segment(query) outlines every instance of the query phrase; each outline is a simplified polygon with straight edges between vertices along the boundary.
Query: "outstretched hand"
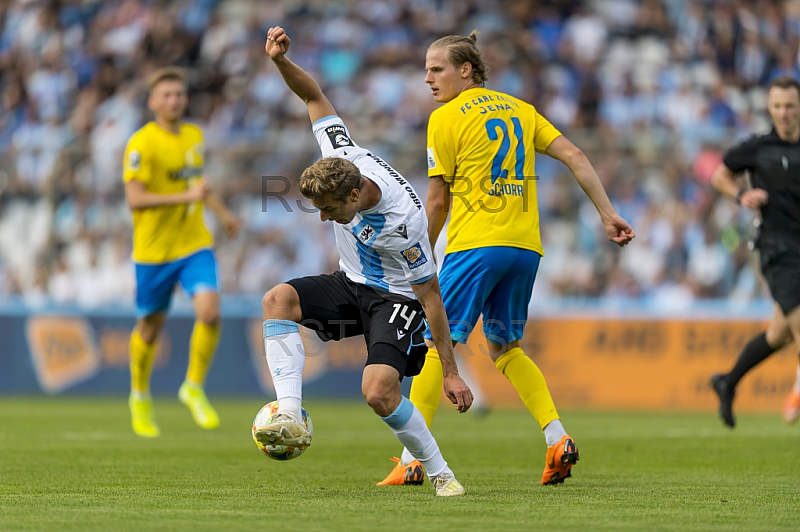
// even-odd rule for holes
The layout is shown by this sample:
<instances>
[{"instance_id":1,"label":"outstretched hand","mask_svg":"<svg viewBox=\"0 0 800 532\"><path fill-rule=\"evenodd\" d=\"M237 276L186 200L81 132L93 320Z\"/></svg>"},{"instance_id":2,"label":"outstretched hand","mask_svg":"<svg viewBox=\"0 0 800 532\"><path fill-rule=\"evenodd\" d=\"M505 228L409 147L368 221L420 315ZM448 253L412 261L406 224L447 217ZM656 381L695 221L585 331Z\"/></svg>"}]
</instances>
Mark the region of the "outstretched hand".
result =
<instances>
[{"instance_id":1,"label":"outstretched hand","mask_svg":"<svg viewBox=\"0 0 800 532\"><path fill-rule=\"evenodd\" d=\"M278 59L287 53L291 42L291 40L284 29L279 26L269 28L265 47L266 52L272 60Z\"/></svg>"},{"instance_id":2,"label":"outstretched hand","mask_svg":"<svg viewBox=\"0 0 800 532\"><path fill-rule=\"evenodd\" d=\"M615 214L608 219L604 221L604 227L608 236L609 240L621 247L625 246L635 237L635 233L631 226L621 217Z\"/></svg>"}]
</instances>

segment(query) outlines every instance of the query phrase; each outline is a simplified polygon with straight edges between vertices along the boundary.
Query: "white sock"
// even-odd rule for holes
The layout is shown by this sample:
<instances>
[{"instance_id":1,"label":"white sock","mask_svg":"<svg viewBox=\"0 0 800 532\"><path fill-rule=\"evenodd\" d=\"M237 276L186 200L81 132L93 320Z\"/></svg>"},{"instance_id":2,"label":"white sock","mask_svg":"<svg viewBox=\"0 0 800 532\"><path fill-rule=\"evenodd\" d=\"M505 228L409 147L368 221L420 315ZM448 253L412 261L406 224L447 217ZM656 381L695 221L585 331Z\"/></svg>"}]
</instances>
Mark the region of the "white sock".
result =
<instances>
[{"instance_id":1,"label":"white sock","mask_svg":"<svg viewBox=\"0 0 800 532\"><path fill-rule=\"evenodd\" d=\"M558 443L561 438L566 435L565 429L559 419L557 419L550 422L544 429L544 433L546 441L546 445L549 447Z\"/></svg>"},{"instance_id":2,"label":"white sock","mask_svg":"<svg viewBox=\"0 0 800 532\"><path fill-rule=\"evenodd\" d=\"M131 390L131 393L133 397L137 400L150 400L151 396L149 390L145 392L141 392L136 390Z\"/></svg>"},{"instance_id":3,"label":"white sock","mask_svg":"<svg viewBox=\"0 0 800 532\"><path fill-rule=\"evenodd\" d=\"M302 376L305 360L305 353L303 343L296 323L285 320L271 320L263 321L263 333L267 360L279 404L279 411L290 413L298 419L302 418L301 406L302 396Z\"/></svg>"},{"instance_id":4,"label":"white sock","mask_svg":"<svg viewBox=\"0 0 800 532\"><path fill-rule=\"evenodd\" d=\"M278 412L284 412L291 413L298 421L302 419L302 401L300 398L292 397L283 397L278 400L279 406Z\"/></svg>"},{"instance_id":5,"label":"white sock","mask_svg":"<svg viewBox=\"0 0 800 532\"><path fill-rule=\"evenodd\" d=\"M402 397L401 402L393 413L386 417L381 418L392 430L398 439L406 448L405 452L409 452L413 459L419 460L424 466L430 479L444 473L452 473L443 457L433 436L426 425L424 418L419 411L406 397Z\"/></svg>"},{"instance_id":6,"label":"white sock","mask_svg":"<svg viewBox=\"0 0 800 532\"><path fill-rule=\"evenodd\" d=\"M188 379L185 379L183 383L186 387L193 391L201 391L203 390L203 386L199 384L195 383Z\"/></svg>"},{"instance_id":7,"label":"white sock","mask_svg":"<svg viewBox=\"0 0 800 532\"><path fill-rule=\"evenodd\" d=\"M409 449L404 448L402 453L401 456L401 465L407 465L417 459L407 450Z\"/></svg>"},{"instance_id":8,"label":"white sock","mask_svg":"<svg viewBox=\"0 0 800 532\"><path fill-rule=\"evenodd\" d=\"M796 380L794 386L794 392L800 394L800 365L798 365Z\"/></svg>"}]
</instances>

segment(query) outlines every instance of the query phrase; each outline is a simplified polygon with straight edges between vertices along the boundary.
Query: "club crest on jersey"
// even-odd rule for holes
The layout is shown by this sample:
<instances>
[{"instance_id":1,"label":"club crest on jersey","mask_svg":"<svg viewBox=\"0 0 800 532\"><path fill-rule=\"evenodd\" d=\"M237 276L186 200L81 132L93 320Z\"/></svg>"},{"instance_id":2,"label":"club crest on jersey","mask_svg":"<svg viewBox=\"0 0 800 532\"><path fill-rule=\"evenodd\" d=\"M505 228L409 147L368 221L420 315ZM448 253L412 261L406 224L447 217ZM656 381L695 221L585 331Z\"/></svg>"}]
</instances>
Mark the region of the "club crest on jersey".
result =
<instances>
[{"instance_id":1,"label":"club crest on jersey","mask_svg":"<svg viewBox=\"0 0 800 532\"><path fill-rule=\"evenodd\" d=\"M135 150L130 150L128 157L128 166L130 170L136 171L140 170L141 162L141 154Z\"/></svg>"},{"instance_id":2,"label":"club crest on jersey","mask_svg":"<svg viewBox=\"0 0 800 532\"><path fill-rule=\"evenodd\" d=\"M371 226L367 225L357 234L358 240L364 244L368 244L367 243L375 234L374 230Z\"/></svg>"},{"instance_id":3,"label":"club crest on jersey","mask_svg":"<svg viewBox=\"0 0 800 532\"><path fill-rule=\"evenodd\" d=\"M407 262L410 269L416 268L427 263L427 258L424 253L419 242L410 248L401 252Z\"/></svg>"},{"instance_id":4,"label":"club crest on jersey","mask_svg":"<svg viewBox=\"0 0 800 532\"><path fill-rule=\"evenodd\" d=\"M347 135L345 127L340 125L333 125L325 128L325 132L334 148L338 148L348 146L354 146L353 144Z\"/></svg>"}]
</instances>

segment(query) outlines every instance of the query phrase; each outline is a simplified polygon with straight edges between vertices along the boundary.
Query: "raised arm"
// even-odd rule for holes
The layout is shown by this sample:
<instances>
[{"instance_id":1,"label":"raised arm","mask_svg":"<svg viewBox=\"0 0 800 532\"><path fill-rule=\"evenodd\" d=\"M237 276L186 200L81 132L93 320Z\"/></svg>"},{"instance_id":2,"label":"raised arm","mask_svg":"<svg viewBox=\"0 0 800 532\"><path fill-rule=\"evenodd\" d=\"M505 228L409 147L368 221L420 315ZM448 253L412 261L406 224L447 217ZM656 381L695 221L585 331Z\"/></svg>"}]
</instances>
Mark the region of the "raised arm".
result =
<instances>
[{"instance_id":1,"label":"raised arm","mask_svg":"<svg viewBox=\"0 0 800 532\"><path fill-rule=\"evenodd\" d=\"M620 246L624 246L635 237L635 233L629 224L619 216L610 201L593 167L583 152L563 136L558 136L546 150L546 154L562 162L568 167L578 183L596 207L609 239Z\"/></svg>"},{"instance_id":2,"label":"raised arm","mask_svg":"<svg viewBox=\"0 0 800 532\"><path fill-rule=\"evenodd\" d=\"M278 69L286 84L292 91L306 103L312 123L322 118L336 114L334 109L321 90L317 82L305 71L286 57L291 40L282 27L277 26L269 29L265 46L265 50Z\"/></svg>"}]
</instances>

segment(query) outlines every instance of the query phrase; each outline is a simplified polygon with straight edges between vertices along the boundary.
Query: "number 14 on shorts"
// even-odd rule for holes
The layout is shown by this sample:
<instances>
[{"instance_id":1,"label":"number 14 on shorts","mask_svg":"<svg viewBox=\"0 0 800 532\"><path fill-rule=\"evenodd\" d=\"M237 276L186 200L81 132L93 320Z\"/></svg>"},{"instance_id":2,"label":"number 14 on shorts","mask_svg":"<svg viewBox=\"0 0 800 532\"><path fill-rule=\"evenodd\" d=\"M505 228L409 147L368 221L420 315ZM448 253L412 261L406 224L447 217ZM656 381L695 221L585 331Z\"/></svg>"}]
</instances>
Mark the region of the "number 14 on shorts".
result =
<instances>
[{"instance_id":1,"label":"number 14 on shorts","mask_svg":"<svg viewBox=\"0 0 800 532\"><path fill-rule=\"evenodd\" d=\"M399 303L395 303L393 306L394 310L389 320L389 323L394 323L399 313L400 321L405 321L405 325L403 328L407 330L410 330L412 322L417 313L417 311L410 309L407 305Z\"/></svg>"}]
</instances>

